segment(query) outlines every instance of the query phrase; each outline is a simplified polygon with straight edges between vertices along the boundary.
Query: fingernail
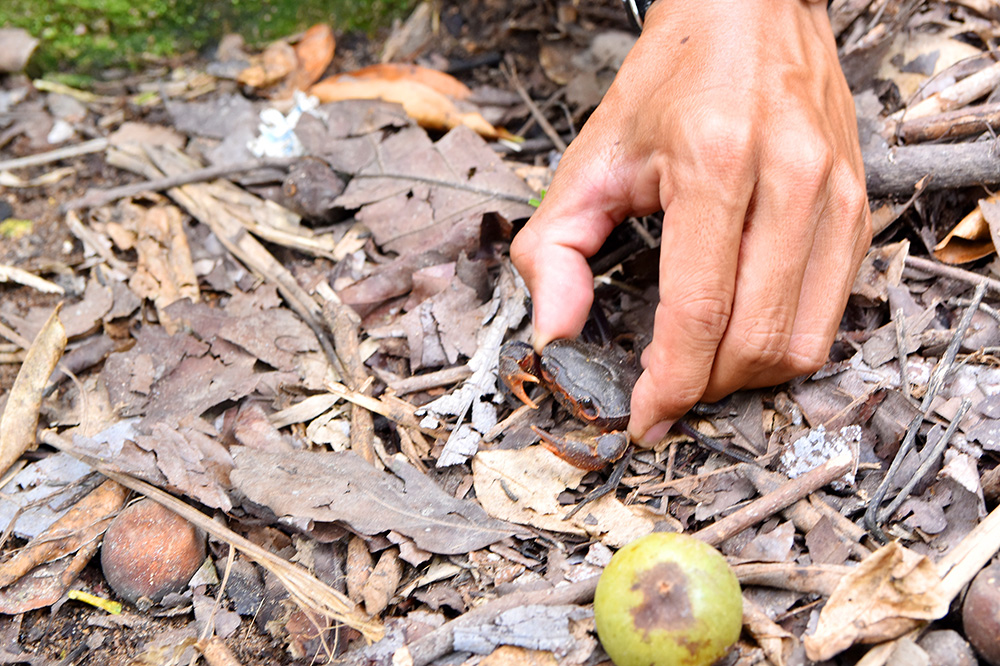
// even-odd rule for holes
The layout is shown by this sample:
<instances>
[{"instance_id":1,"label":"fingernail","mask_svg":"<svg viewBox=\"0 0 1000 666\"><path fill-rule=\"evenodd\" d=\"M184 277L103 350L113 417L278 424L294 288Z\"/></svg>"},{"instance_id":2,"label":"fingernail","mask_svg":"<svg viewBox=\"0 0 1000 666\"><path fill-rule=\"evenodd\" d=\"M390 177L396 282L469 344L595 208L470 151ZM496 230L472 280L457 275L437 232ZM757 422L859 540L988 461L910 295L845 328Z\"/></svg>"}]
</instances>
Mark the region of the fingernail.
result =
<instances>
[{"instance_id":1,"label":"fingernail","mask_svg":"<svg viewBox=\"0 0 1000 666\"><path fill-rule=\"evenodd\" d=\"M648 447L652 447L665 437L673 425L675 421L663 421L649 428L646 432L640 439L640 444Z\"/></svg>"}]
</instances>

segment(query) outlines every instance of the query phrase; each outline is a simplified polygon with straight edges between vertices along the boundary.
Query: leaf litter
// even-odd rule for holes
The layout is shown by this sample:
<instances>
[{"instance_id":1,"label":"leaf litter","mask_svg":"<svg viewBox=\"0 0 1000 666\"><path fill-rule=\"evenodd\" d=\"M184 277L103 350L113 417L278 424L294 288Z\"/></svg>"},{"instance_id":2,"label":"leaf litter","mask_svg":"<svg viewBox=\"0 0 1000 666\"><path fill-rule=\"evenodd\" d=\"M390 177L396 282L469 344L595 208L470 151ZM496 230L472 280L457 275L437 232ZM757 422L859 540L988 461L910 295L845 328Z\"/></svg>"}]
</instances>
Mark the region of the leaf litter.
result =
<instances>
[{"instance_id":1,"label":"leaf litter","mask_svg":"<svg viewBox=\"0 0 1000 666\"><path fill-rule=\"evenodd\" d=\"M527 295L503 250L552 173L545 151L570 137L603 92L632 39L622 31L587 37L568 26L606 24L608 13L588 1L549 15L539 6L480 7L480 47L511 51L519 38L490 29L499 12L546 39L539 62L514 61L534 100L559 100L532 112L520 97L527 89L511 76L507 91L404 62L338 70L337 37L324 25L269 47L258 57L232 45L204 70L142 81L156 98L145 108L126 92L103 96L11 79L0 97L0 169L22 215L62 228L39 255L18 239L0 252L0 275L11 275L0 310L3 434L17 470L5 478L0 513L21 550L4 549L3 613L64 604L70 588L110 595L99 575L82 573L99 545L103 522L129 489L158 498L210 533L212 566L162 612L193 613L200 630L160 628L130 644L128 659L189 647L205 625L252 663L233 638L252 625L278 660L346 659L354 663L475 663L588 663L602 660L587 606L595 579L611 550L654 530L688 531L721 547L744 581L746 634L735 649L741 662L887 663L909 650L934 651L913 632L959 624L950 602L997 550L1000 316L995 312L997 202L979 183L997 185L980 148L994 126L998 69L985 46L1000 38L1000 17L989 3L860 3L834 0L830 12L856 100L879 235L860 272L829 363L821 372L777 388L744 392L699 412L696 429L757 458L758 465L736 464L679 433L631 457L617 490L566 515L610 474L574 469L538 446L529 425L564 428L565 415L543 400L540 410L514 409L495 379L500 343L529 335ZM642 268L658 235L655 219L622 226L594 263L599 302L613 331L643 339L654 290ZM441 55L449 41L431 39L424 4L391 41L393 49ZM51 142L97 126L108 138L92 145L69 137L70 154L47 156ZM55 356L33 354L55 321L66 333ZM28 454L36 420L48 447ZM72 174L95 189L82 197L65 179ZM46 195L64 204L61 218L39 205ZM126 194L106 189L136 179L149 182ZM469 21L462 9L445 3L441 17ZM140 611L127 610L125 624L149 621ZM117 104L131 104L130 120L114 113ZM317 104L295 91L327 93ZM525 138L512 154L511 127ZM15 631L12 644L39 647ZM115 489L109 506L96 488Z\"/></svg>"}]
</instances>

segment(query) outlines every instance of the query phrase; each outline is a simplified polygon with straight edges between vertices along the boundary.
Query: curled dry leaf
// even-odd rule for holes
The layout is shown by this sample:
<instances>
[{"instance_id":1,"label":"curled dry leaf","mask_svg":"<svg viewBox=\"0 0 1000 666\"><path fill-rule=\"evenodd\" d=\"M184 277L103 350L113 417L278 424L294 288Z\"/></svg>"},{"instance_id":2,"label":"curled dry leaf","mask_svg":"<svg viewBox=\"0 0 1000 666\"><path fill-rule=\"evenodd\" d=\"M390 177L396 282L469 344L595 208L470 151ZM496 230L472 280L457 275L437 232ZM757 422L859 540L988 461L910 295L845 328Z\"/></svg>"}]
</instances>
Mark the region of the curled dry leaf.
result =
<instances>
[{"instance_id":1,"label":"curled dry leaf","mask_svg":"<svg viewBox=\"0 0 1000 666\"><path fill-rule=\"evenodd\" d=\"M451 75L437 70L412 64L381 63L359 69L343 75L356 80L378 80L393 81L404 80L420 83L454 100L463 100L469 97L472 92L467 86Z\"/></svg>"},{"instance_id":2,"label":"curled dry leaf","mask_svg":"<svg viewBox=\"0 0 1000 666\"><path fill-rule=\"evenodd\" d=\"M935 247L934 256L941 261L950 264L967 263L987 256L996 251L996 243L1000 229L1000 195L995 195L979 202L978 206L961 220Z\"/></svg>"},{"instance_id":3,"label":"curled dry leaf","mask_svg":"<svg viewBox=\"0 0 1000 666\"><path fill-rule=\"evenodd\" d=\"M400 582L402 575L402 567L396 547L384 550L362 590L366 611L369 615L376 616L383 612L388 606Z\"/></svg>"},{"instance_id":4,"label":"curled dry leaf","mask_svg":"<svg viewBox=\"0 0 1000 666\"><path fill-rule=\"evenodd\" d=\"M354 601L360 603L364 598L362 592L372 572L373 566L373 559L364 539L356 536L349 539L345 564L345 578L348 596Z\"/></svg>"},{"instance_id":5,"label":"curled dry leaf","mask_svg":"<svg viewBox=\"0 0 1000 666\"><path fill-rule=\"evenodd\" d=\"M317 24L308 29L296 44L294 49L298 62L298 67L292 78L294 89L303 89L315 82L321 77L330 63L335 53L336 41L332 31L328 25L322 24Z\"/></svg>"},{"instance_id":6,"label":"curled dry leaf","mask_svg":"<svg viewBox=\"0 0 1000 666\"><path fill-rule=\"evenodd\" d=\"M261 55L254 58L249 66L238 75L237 81L241 84L256 88L265 88L279 82L295 70L297 63L297 56L294 48L286 42L279 41L269 45Z\"/></svg>"},{"instance_id":7,"label":"curled dry leaf","mask_svg":"<svg viewBox=\"0 0 1000 666\"><path fill-rule=\"evenodd\" d=\"M95 541L101 536L112 519L124 504L128 491L116 482L109 480L92 491L44 532L33 539L0 567L0 588L10 585L36 567L66 556Z\"/></svg>"},{"instance_id":8,"label":"curled dry leaf","mask_svg":"<svg viewBox=\"0 0 1000 666\"><path fill-rule=\"evenodd\" d=\"M883 547L865 559L850 573L844 576L820 614L819 622L814 633L803 638L808 658L817 661L827 660L856 643L875 643L893 639L919 626L921 622L938 618L946 613L949 600L941 594L939 585L941 581L937 568L931 560L893 542Z\"/></svg>"},{"instance_id":9,"label":"curled dry leaf","mask_svg":"<svg viewBox=\"0 0 1000 666\"><path fill-rule=\"evenodd\" d=\"M66 333L59 318L60 306L57 306L33 342L13 384L0 420L0 476L26 451L35 446L35 434L44 390L64 351L67 341Z\"/></svg>"},{"instance_id":10,"label":"curled dry leaf","mask_svg":"<svg viewBox=\"0 0 1000 666\"><path fill-rule=\"evenodd\" d=\"M408 115L424 128L438 130L448 130L463 125L472 129L485 138L493 139L509 136L505 131L490 124L478 111L461 111L453 100L422 82L402 79L397 80L373 78L359 80L349 76L326 78L309 89L309 93L325 103L353 99L376 99L400 104Z\"/></svg>"}]
</instances>

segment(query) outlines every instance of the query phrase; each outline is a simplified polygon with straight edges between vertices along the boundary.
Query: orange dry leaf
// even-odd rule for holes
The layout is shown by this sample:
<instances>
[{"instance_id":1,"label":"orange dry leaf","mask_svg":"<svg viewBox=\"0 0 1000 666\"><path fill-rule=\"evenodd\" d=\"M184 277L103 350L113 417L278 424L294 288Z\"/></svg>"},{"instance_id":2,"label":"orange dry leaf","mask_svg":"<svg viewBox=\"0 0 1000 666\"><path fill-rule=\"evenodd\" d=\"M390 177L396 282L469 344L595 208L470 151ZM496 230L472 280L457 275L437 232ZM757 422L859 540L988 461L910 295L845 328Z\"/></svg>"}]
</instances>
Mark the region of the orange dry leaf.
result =
<instances>
[{"instance_id":1,"label":"orange dry leaf","mask_svg":"<svg viewBox=\"0 0 1000 666\"><path fill-rule=\"evenodd\" d=\"M283 79L296 68L297 62L295 51L290 45L282 41L270 44L265 50L263 54L252 59L251 64L237 76L237 81L241 84L256 88L262 88L270 86Z\"/></svg>"},{"instance_id":2,"label":"orange dry leaf","mask_svg":"<svg viewBox=\"0 0 1000 666\"><path fill-rule=\"evenodd\" d=\"M0 587L5 587L16 581L36 567L65 556L92 542L101 536L112 519L123 506L128 495L128 490L114 481L107 480L77 503L47 529L0 566Z\"/></svg>"},{"instance_id":3,"label":"orange dry leaf","mask_svg":"<svg viewBox=\"0 0 1000 666\"><path fill-rule=\"evenodd\" d=\"M298 61L298 67L292 78L293 89L302 90L317 81L323 74L333 58L335 51L335 38L329 26L318 23L307 30L300 41L295 46L295 51Z\"/></svg>"},{"instance_id":4,"label":"orange dry leaf","mask_svg":"<svg viewBox=\"0 0 1000 666\"><path fill-rule=\"evenodd\" d=\"M405 80L421 83L454 100L463 100L471 96L471 90L464 84L449 74L429 68L411 64L384 63L369 66L347 73L343 76L359 80L379 79L388 81Z\"/></svg>"},{"instance_id":5,"label":"orange dry leaf","mask_svg":"<svg viewBox=\"0 0 1000 666\"><path fill-rule=\"evenodd\" d=\"M935 257L945 263L954 264L965 263L979 259L995 252L1000 234L1000 220L995 212L1000 203L1000 195L995 195L987 199L981 200L978 206L955 226L935 248Z\"/></svg>"},{"instance_id":6,"label":"orange dry leaf","mask_svg":"<svg viewBox=\"0 0 1000 666\"><path fill-rule=\"evenodd\" d=\"M349 76L339 76L325 79L312 87L308 92L325 103L350 99L376 99L400 104L406 113L425 129L448 130L463 124L486 138L510 137L508 133L492 125L478 112L462 112L451 99L423 83L408 80L364 79L359 80Z\"/></svg>"}]
</instances>

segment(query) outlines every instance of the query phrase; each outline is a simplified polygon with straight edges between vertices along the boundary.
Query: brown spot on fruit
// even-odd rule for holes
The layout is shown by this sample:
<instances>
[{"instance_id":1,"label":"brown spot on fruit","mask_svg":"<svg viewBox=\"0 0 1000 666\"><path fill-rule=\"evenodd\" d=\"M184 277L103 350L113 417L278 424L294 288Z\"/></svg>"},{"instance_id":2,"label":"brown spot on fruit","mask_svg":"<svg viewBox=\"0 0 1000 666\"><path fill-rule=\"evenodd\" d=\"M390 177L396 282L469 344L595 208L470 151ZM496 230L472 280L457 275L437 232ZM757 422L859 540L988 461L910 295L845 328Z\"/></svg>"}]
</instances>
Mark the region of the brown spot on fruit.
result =
<instances>
[{"instance_id":1,"label":"brown spot on fruit","mask_svg":"<svg viewBox=\"0 0 1000 666\"><path fill-rule=\"evenodd\" d=\"M652 629L663 629L670 630L691 626L693 620L690 600L688 596L688 581L683 569L675 562L661 562L640 574L632 589L642 595L643 601L632 610L635 627L647 637Z\"/></svg>"},{"instance_id":2,"label":"brown spot on fruit","mask_svg":"<svg viewBox=\"0 0 1000 666\"><path fill-rule=\"evenodd\" d=\"M594 598L595 620L600 641L616 666L708 666L725 655L739 636L742 616L742 598L738 582L722 555L712 547L692 537L678 534L656 533L639 539L616 553L600 578Z\"/></svg>"}]
</instances>

